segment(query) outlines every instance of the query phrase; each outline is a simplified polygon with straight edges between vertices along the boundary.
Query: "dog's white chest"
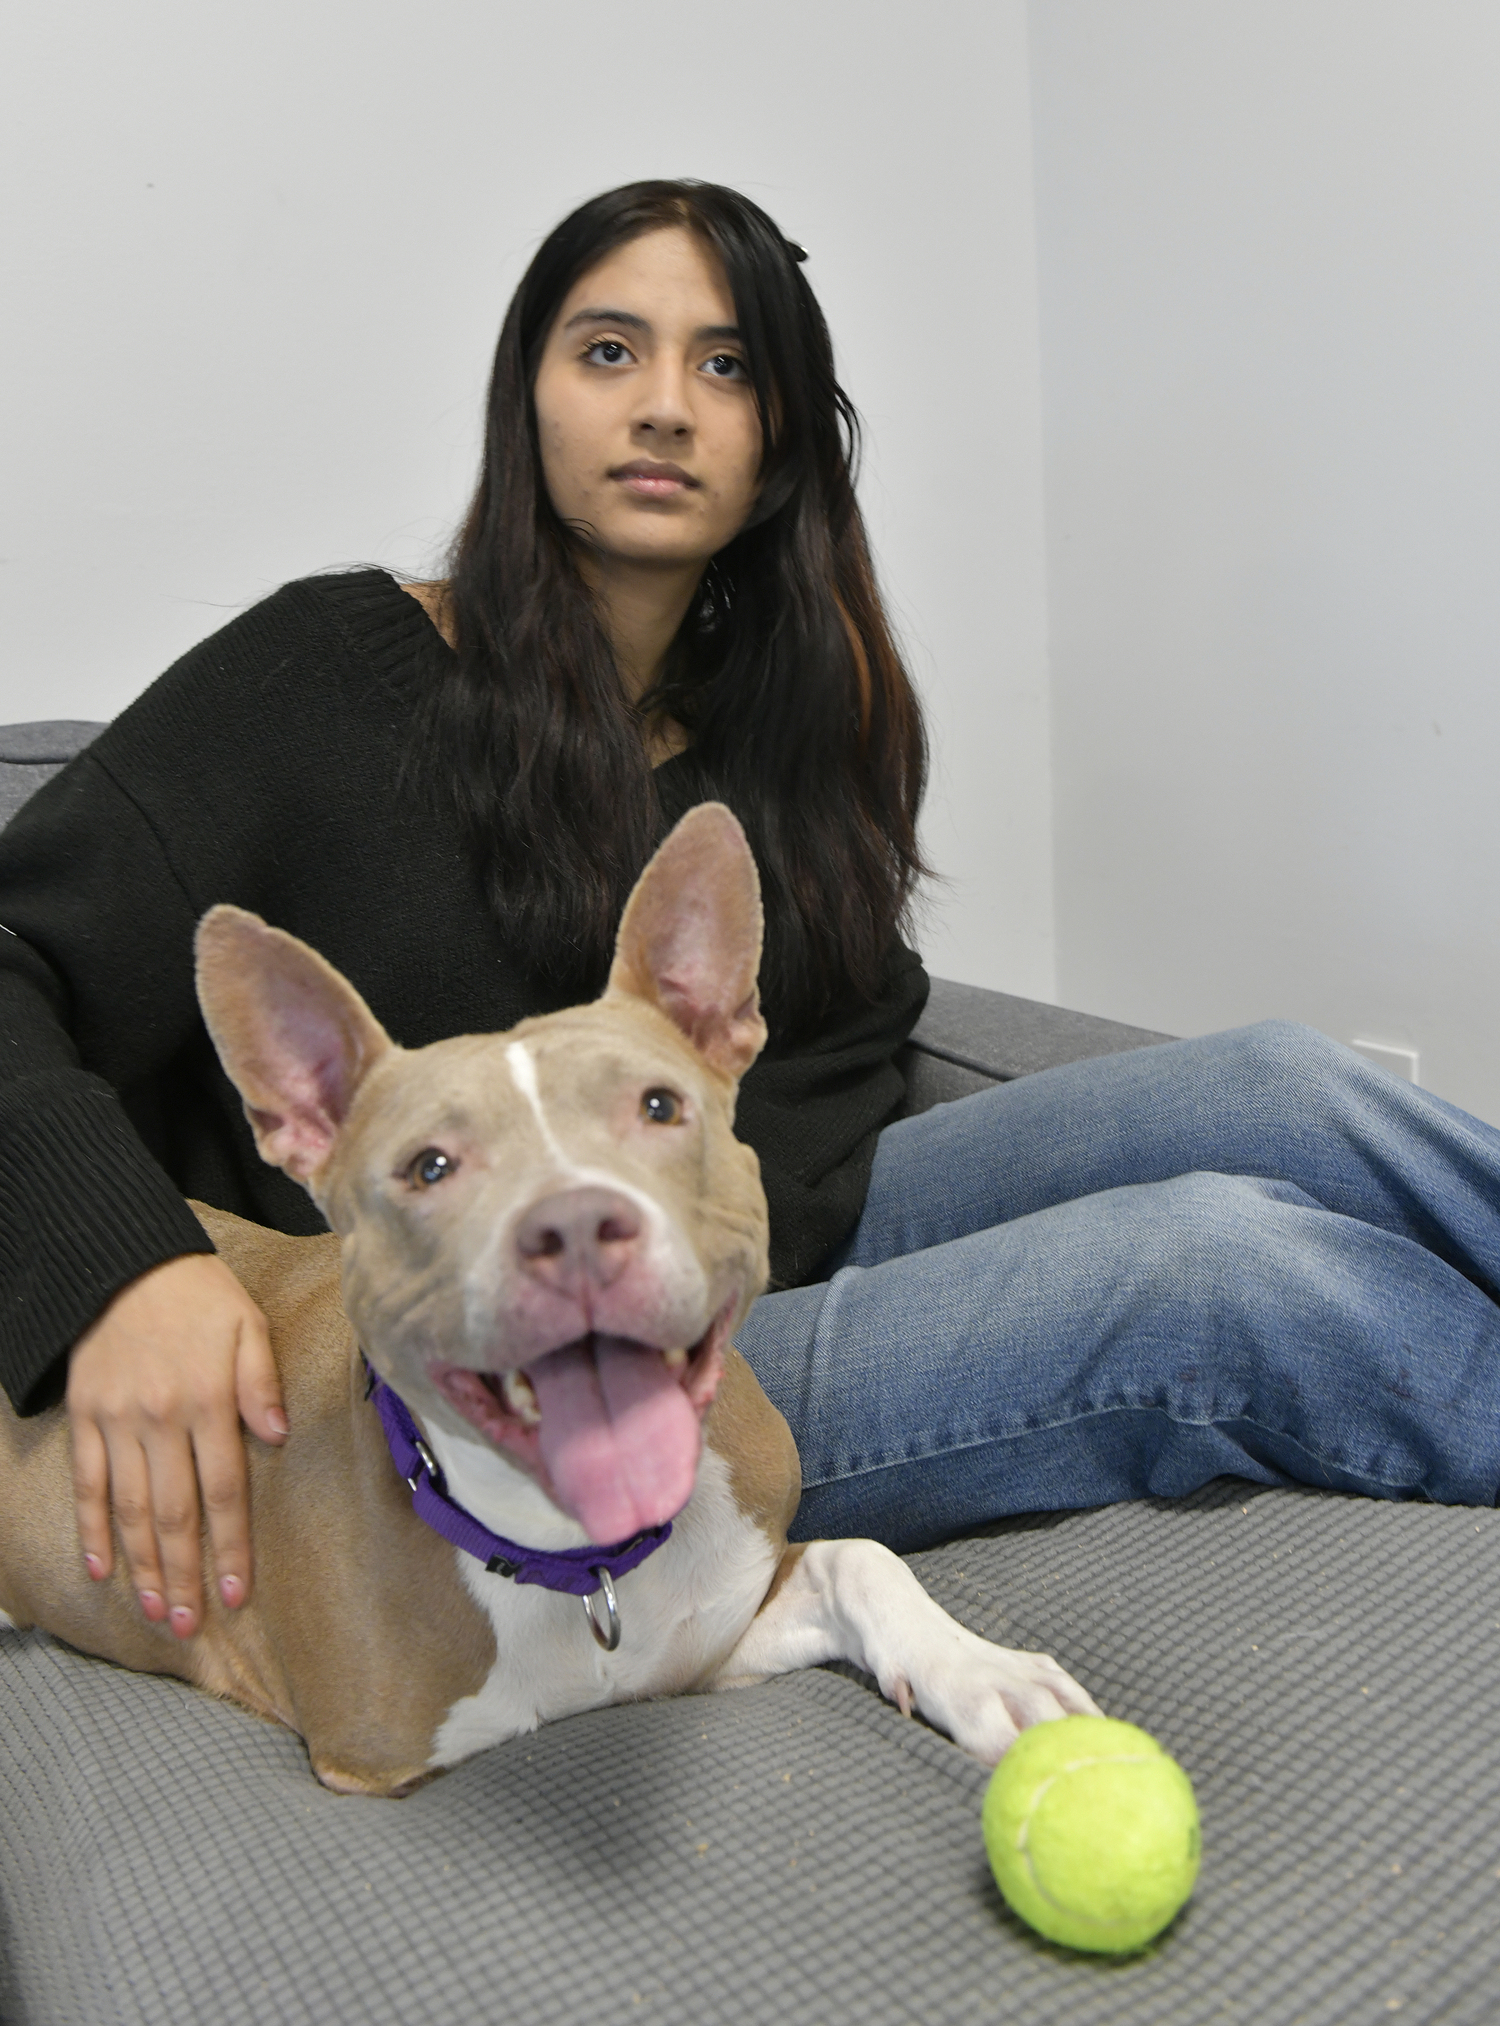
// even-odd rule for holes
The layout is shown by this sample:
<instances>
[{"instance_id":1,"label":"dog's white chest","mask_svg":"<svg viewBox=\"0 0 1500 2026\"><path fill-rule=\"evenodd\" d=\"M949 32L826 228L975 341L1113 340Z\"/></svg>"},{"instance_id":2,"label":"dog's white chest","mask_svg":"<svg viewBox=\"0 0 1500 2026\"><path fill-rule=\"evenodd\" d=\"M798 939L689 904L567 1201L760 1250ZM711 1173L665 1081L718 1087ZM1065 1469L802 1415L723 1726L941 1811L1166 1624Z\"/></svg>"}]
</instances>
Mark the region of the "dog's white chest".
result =
<instances>
[{"instance_id":1,"label":"dog's white chest","mask_svg":"<svg viewBox=\"0 0 1500 2026\"><path fill-rule=\"evenodd\" d=\"M704 1447L693 1497L674 1523L671 1539L617 1584L622 1633L619 1648L607 1655L596 1642L579 1599L490 1574L472 1557L456 1550L463 1582L494 1628L498 1657L481 1689L454 1704L436 1734L430 1765L436 1770L552 1719L608 1704L685 1691L711 1674L749 1626L770 1585L778 1557L765 1533L744 1515L732 1496L726 1465L713 1449Z\"/></svg>"}]
</instances>

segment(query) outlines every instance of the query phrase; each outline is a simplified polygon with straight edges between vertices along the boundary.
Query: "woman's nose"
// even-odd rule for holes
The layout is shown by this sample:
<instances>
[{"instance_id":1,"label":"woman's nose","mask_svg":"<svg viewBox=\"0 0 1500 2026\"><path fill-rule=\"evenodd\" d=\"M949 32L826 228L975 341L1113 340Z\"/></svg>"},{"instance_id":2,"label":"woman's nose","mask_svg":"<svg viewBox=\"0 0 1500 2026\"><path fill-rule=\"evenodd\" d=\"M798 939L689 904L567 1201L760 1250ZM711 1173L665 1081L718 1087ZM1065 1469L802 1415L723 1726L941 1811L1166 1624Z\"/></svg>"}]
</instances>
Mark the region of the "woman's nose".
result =
<instances>
[{"instance_id":1,"label":"woman's nose","mask_svg":"<svg viewBox=\"0 0 1500 2026\"><path fill-rule=\"evenodd\" d=\"M637 429L680 440L693 432L694 419L688 394L686 370L681 361L658 359L641 389L642 398L637 410L635 424Z\"/></svg>"}]
</instances>

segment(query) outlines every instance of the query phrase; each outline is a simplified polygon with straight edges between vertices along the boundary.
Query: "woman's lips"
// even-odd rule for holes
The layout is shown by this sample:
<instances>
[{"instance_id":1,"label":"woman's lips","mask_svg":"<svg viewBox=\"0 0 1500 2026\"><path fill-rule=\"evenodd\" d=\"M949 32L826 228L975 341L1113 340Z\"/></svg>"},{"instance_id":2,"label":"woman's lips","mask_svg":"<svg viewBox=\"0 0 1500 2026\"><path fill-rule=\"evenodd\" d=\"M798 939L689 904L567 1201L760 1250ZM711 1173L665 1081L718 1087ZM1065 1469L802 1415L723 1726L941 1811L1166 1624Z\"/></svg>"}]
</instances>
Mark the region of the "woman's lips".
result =
<instances>
[{"instance_id":1,"label":"woman's lips","mask_svg":"<svg viewBox=\"0 0 1500 2026\"><path fill-rule=\"evenodd\" d=\"M609 475L636 496L645 499L667 499L698 488L701 482L677 465L647 460L637 460L612 470Z\"/></svg>"}]
</instances>

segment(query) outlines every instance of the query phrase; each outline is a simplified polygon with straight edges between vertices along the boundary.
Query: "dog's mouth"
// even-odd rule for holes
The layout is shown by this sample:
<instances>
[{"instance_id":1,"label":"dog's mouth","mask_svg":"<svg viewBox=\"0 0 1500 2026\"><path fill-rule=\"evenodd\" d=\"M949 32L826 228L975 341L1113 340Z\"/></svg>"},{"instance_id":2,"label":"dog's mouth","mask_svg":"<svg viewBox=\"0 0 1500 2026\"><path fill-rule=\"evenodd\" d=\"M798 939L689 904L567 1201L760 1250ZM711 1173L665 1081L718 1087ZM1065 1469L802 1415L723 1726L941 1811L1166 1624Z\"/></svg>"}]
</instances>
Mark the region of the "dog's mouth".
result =
<instances>
[{"instance_id":1,"label":"dog's mouth","mask_svg":"<svg viewBox=\"0 0 1500 2026\"><path fill-rule=\"evenodd\" d=\"M735 1301L729 1300L693 1346L666 1348L594 1331L531 1360L526 1366L495 1372L434 1364L430 1375L444 1396L483 1437L527 1468L559 1506L577 1519L593 1542L614 1543L676 1516L691 1496L701 1448L701 1420L718 1389Z\"/></svg>"}]
</instances>

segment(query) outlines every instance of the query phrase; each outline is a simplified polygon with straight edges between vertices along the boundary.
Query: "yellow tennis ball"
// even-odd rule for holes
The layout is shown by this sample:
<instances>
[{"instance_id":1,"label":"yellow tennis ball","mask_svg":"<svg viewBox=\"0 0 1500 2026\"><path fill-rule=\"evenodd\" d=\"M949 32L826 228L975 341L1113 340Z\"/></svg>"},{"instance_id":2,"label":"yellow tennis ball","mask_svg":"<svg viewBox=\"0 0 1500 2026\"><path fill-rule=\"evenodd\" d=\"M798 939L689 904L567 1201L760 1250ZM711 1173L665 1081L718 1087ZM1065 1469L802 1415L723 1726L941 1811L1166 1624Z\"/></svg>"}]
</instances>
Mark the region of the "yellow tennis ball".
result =
<instances>
[{"instance_id":1,"label":"yellow tennis ball","mask_svg":"<svg viewBox=\"0 0 1500 2026\"><path fill-rule=\"evenodd\" d=\"M995 1770L984 1798L982 1822L987 1852L998 1886L1011 1908L1041 1934L1076 1949L1119 1954L1144 1948L1174 1917L1191 1894L1200 1861L1200 1829L1193 1789L1184 1771L1147 1732L1127 1722L1080 1715L1034 1725L1022 1732Z\"/></svg>"}]
</instances>

